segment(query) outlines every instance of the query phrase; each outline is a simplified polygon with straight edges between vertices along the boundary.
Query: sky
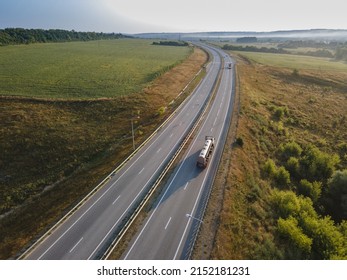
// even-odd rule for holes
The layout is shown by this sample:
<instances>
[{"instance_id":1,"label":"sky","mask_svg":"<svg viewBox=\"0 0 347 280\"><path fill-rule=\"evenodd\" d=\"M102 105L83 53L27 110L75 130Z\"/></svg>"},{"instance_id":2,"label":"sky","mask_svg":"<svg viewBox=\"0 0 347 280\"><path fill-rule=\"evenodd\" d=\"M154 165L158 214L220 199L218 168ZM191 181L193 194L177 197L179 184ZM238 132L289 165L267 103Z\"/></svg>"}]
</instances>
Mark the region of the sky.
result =
<instances>
[{"instance_id":1,"label":"sky","mask_svg":"<svg viewBox=\"0 0 347 280\"><path fill-rule=\"evenodd\" d=\"M219 31L268 31L314 29L347 29L347 0L331 0L327 1L317 0L0 0L0 29L12 27L51 29L60 29L82 31L111 32L132 34L154 32L196 32Z\"/></svg>"}]
</instances>

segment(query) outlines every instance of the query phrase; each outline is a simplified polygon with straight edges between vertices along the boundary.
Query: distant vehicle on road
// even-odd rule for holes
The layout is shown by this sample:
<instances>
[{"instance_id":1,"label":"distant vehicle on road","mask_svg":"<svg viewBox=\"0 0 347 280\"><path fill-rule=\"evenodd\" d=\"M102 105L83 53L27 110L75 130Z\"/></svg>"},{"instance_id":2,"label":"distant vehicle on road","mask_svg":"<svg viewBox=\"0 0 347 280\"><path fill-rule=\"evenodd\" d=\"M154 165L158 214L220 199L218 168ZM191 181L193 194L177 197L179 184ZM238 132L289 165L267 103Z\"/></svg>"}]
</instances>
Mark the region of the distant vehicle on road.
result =
<instances>
[{"instance_id":1,"label":"distant vehicle on road","mask_svg":"<svg viewBox=\"0 0 347 280\"><path fill-rule=\"evenodd\" d=\"M199 155L197 162L197 166L201 168L206 168L206 166L207 166L213 151L215 142L215 138L211 136L206 136L205 138L205 142L204 146Z\"/></svg>"},{"instance_id":2,"label":"distant vehicle on road","mask_svg":"<svg viewBox=\"0 0 347 280\"><path fill-rule=\"evenodd\" d=\"M228 63L228 67L226 68L231 69L232 67L232 63Z\"/></svg>"}]
</instances>

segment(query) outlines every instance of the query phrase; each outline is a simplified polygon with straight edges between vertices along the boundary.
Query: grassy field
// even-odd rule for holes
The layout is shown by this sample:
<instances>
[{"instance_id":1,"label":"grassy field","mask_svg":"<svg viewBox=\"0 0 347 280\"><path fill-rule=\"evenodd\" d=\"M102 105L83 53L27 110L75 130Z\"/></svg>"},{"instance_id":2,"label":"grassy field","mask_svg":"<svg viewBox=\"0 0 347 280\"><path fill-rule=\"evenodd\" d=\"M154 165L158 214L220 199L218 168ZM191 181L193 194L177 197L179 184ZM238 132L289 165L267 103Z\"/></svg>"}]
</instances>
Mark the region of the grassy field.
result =
<instances>
[{"instance_id":1,"label":"grassy field","mask_svg":"<svg viewBox=\"0 0 347 280\"><path fill-rule=\"evenodd\" d=\"M301 55L283 54L260 53L244 52L239 52L239 54L244 55L249 59L253 60L261 64L272 66L289 68L294 69L299 69L320 71L322 74L326 71L339 72L347 73L347 64L343 62L337 61L327 58L322 58L306 56Z\"/></svg>"},{"instance_id":2,"label":"grassy field","mask_svg":"<svg viewBox=\"0 0 347 280\"><path fill-rule=\"evenodd\" d=\"M185 47L153 46L152 41L129 39L116 40L43 44L39 44L8 46L0 48L0 95L9 95L46 98L77 99L112 97L137 93L145 87L155 78L186 58L191 52L191 48Z\"/></svg>"},{"instance_id":3,"label":"grassy field","mask_svg":"<svg viewBox=\"0 0 347 280\"><path fill-rule=\"evenodd\" d=\"M131 94L117 95L112 98L86 99L86 94L77 100L67 99L67 95L59 95L62 99L52 99L45 95L43 99L17 96L0 96L0 260L12 257L26 245L40 235L94 187L132 152L131 124L130 119L133 115L139 116L138 121L134 122L136 147L138 146L190 92L202 76L204 72L192 83L188 90L177 99L175 98L206 62L207 56L202 50L178 47L174 48L158 46L151 46L151 41L123 40L119 42L99 42L107 44L108 49L115 47L115 57L125 56L128 50L129 65L135 66L132 62L143 60L148 65L157 50L159 58L164 54L169 58L171 52L178 59L169 63L176 65L168 71L159 75L157 70L146 74L152 77L136 92ZM79 51L82 46L97 46L98 42L77 43ZM44 48L44 45L32 46L20 46L21 50L37 48ZM58 48L65 46L69 52L68 44L57 44L57 46L48 45L48 48ZM161 71L170 64L162 64ZM190 53L183 62L179 62ZM72 50L76 43L71 43ZM124 72L122 75L132 77ZM141 46L148 51L140 50ZM182 53L178 58L177 53ZM61 68L59 72L65 72Z\"/></svg>"},{"instance_id":4,"label":"grassy field","mask_svg":"<svg viewBox=\"0 0 347 280\"><path fill-rule=\"evenodd\" d=\"M239 120L236 132L230 129L229 144L225 147L222 160L223 166L217 179L215 189L223 189L223 205L217 220L217 233L215 237L211 236L211 227L205 222L201 236L208 236L209 241L214 239L212 253L208 257L214 259L281 259L314 258L346 258L347 233L344 229L345 224L334 217L325 206L324 201L328 191L326 178L321 180L319 174L309 178L310 182L316 181L322 189L321 198L315 200L298 193L301 182L299 174L281 172L289 176L281 181L276 177L272 179L263 175L264 164L271 159L276 163L275 172L281 165L281 171L288 167L288 163L284 161L280 151L284 144L295 142L303 149L302 154L296 158L299 168L304 170L302 164L308 161L308 152L312 144L321 152L315 151L322 159L335 161L332 170L342 170L347 168L347 123L346 119L347 97L347 72L341 70L345 65L325 60L295 56L240 52L237 58L238 62L239 90L241 101ZM307 209L295 214L289 219L280 216L280 212L273 207L274 196L278 197L286 191L298 200L291 204L307 202L311 213L311 224L301 216ZM306 240L307 251L303 251L298 246L298 240ZM206 245L198 242L199 248L196 253L198 258ZM206 213L211 213L218 203L212 201ZM242 139L242 145L232 144L235 138ZM309 166L310 171L318 166L313 164ZM335 160L337 155L341 159L337 165ZM279 220L284 223L279 231ZM303 238L293 239L294 234ZM320 227L321 232L314 233ZM314 230L311 225L317 225Z\"/></svg>"}]
</instances>

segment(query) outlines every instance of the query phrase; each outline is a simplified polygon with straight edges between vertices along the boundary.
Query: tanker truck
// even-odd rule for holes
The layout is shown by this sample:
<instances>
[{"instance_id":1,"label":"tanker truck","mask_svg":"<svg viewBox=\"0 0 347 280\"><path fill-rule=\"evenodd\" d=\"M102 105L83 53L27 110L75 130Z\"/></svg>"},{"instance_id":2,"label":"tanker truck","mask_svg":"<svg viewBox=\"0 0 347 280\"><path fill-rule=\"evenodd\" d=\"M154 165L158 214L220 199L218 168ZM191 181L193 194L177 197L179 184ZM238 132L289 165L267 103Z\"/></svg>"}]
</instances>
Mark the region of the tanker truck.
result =
<instances>
[{"instance_id":1,"label":"tanker truck","mask_svg":"<svg viewBox=\"0 0 347 280\"><path fill-rule=\"evenodd\" d=\"M205 143L203 148L201 151L197 160L197 166L201 168L206 168L207 165L211 157L215 142L215 138L211 136L206 136L205 139Z\"/></svg>"}]
</instances>

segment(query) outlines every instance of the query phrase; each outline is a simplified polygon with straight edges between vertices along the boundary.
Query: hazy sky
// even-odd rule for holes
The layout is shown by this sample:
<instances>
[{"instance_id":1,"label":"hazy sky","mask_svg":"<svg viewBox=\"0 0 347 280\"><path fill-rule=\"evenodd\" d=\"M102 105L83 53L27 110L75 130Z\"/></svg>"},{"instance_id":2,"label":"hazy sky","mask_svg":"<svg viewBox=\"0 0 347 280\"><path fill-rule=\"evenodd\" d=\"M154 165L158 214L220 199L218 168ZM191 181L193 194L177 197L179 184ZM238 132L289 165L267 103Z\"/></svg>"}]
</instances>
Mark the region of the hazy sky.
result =
<instances>
[{"instance_id":1,"label":"hazy sky","mask_svg":"<svg viewBox=\"0 0 347 280\"><path fill-rule=\"evenodd\" d=\"M48 29L53 28L82 31L120 32L125 33L156 32L181 32L204 31L266 31L325 28L334 29L347 29L347 0L331 0L327 1L315 0L0 0L0 28L15 27Z\"/></svg>"}]
</instances>

